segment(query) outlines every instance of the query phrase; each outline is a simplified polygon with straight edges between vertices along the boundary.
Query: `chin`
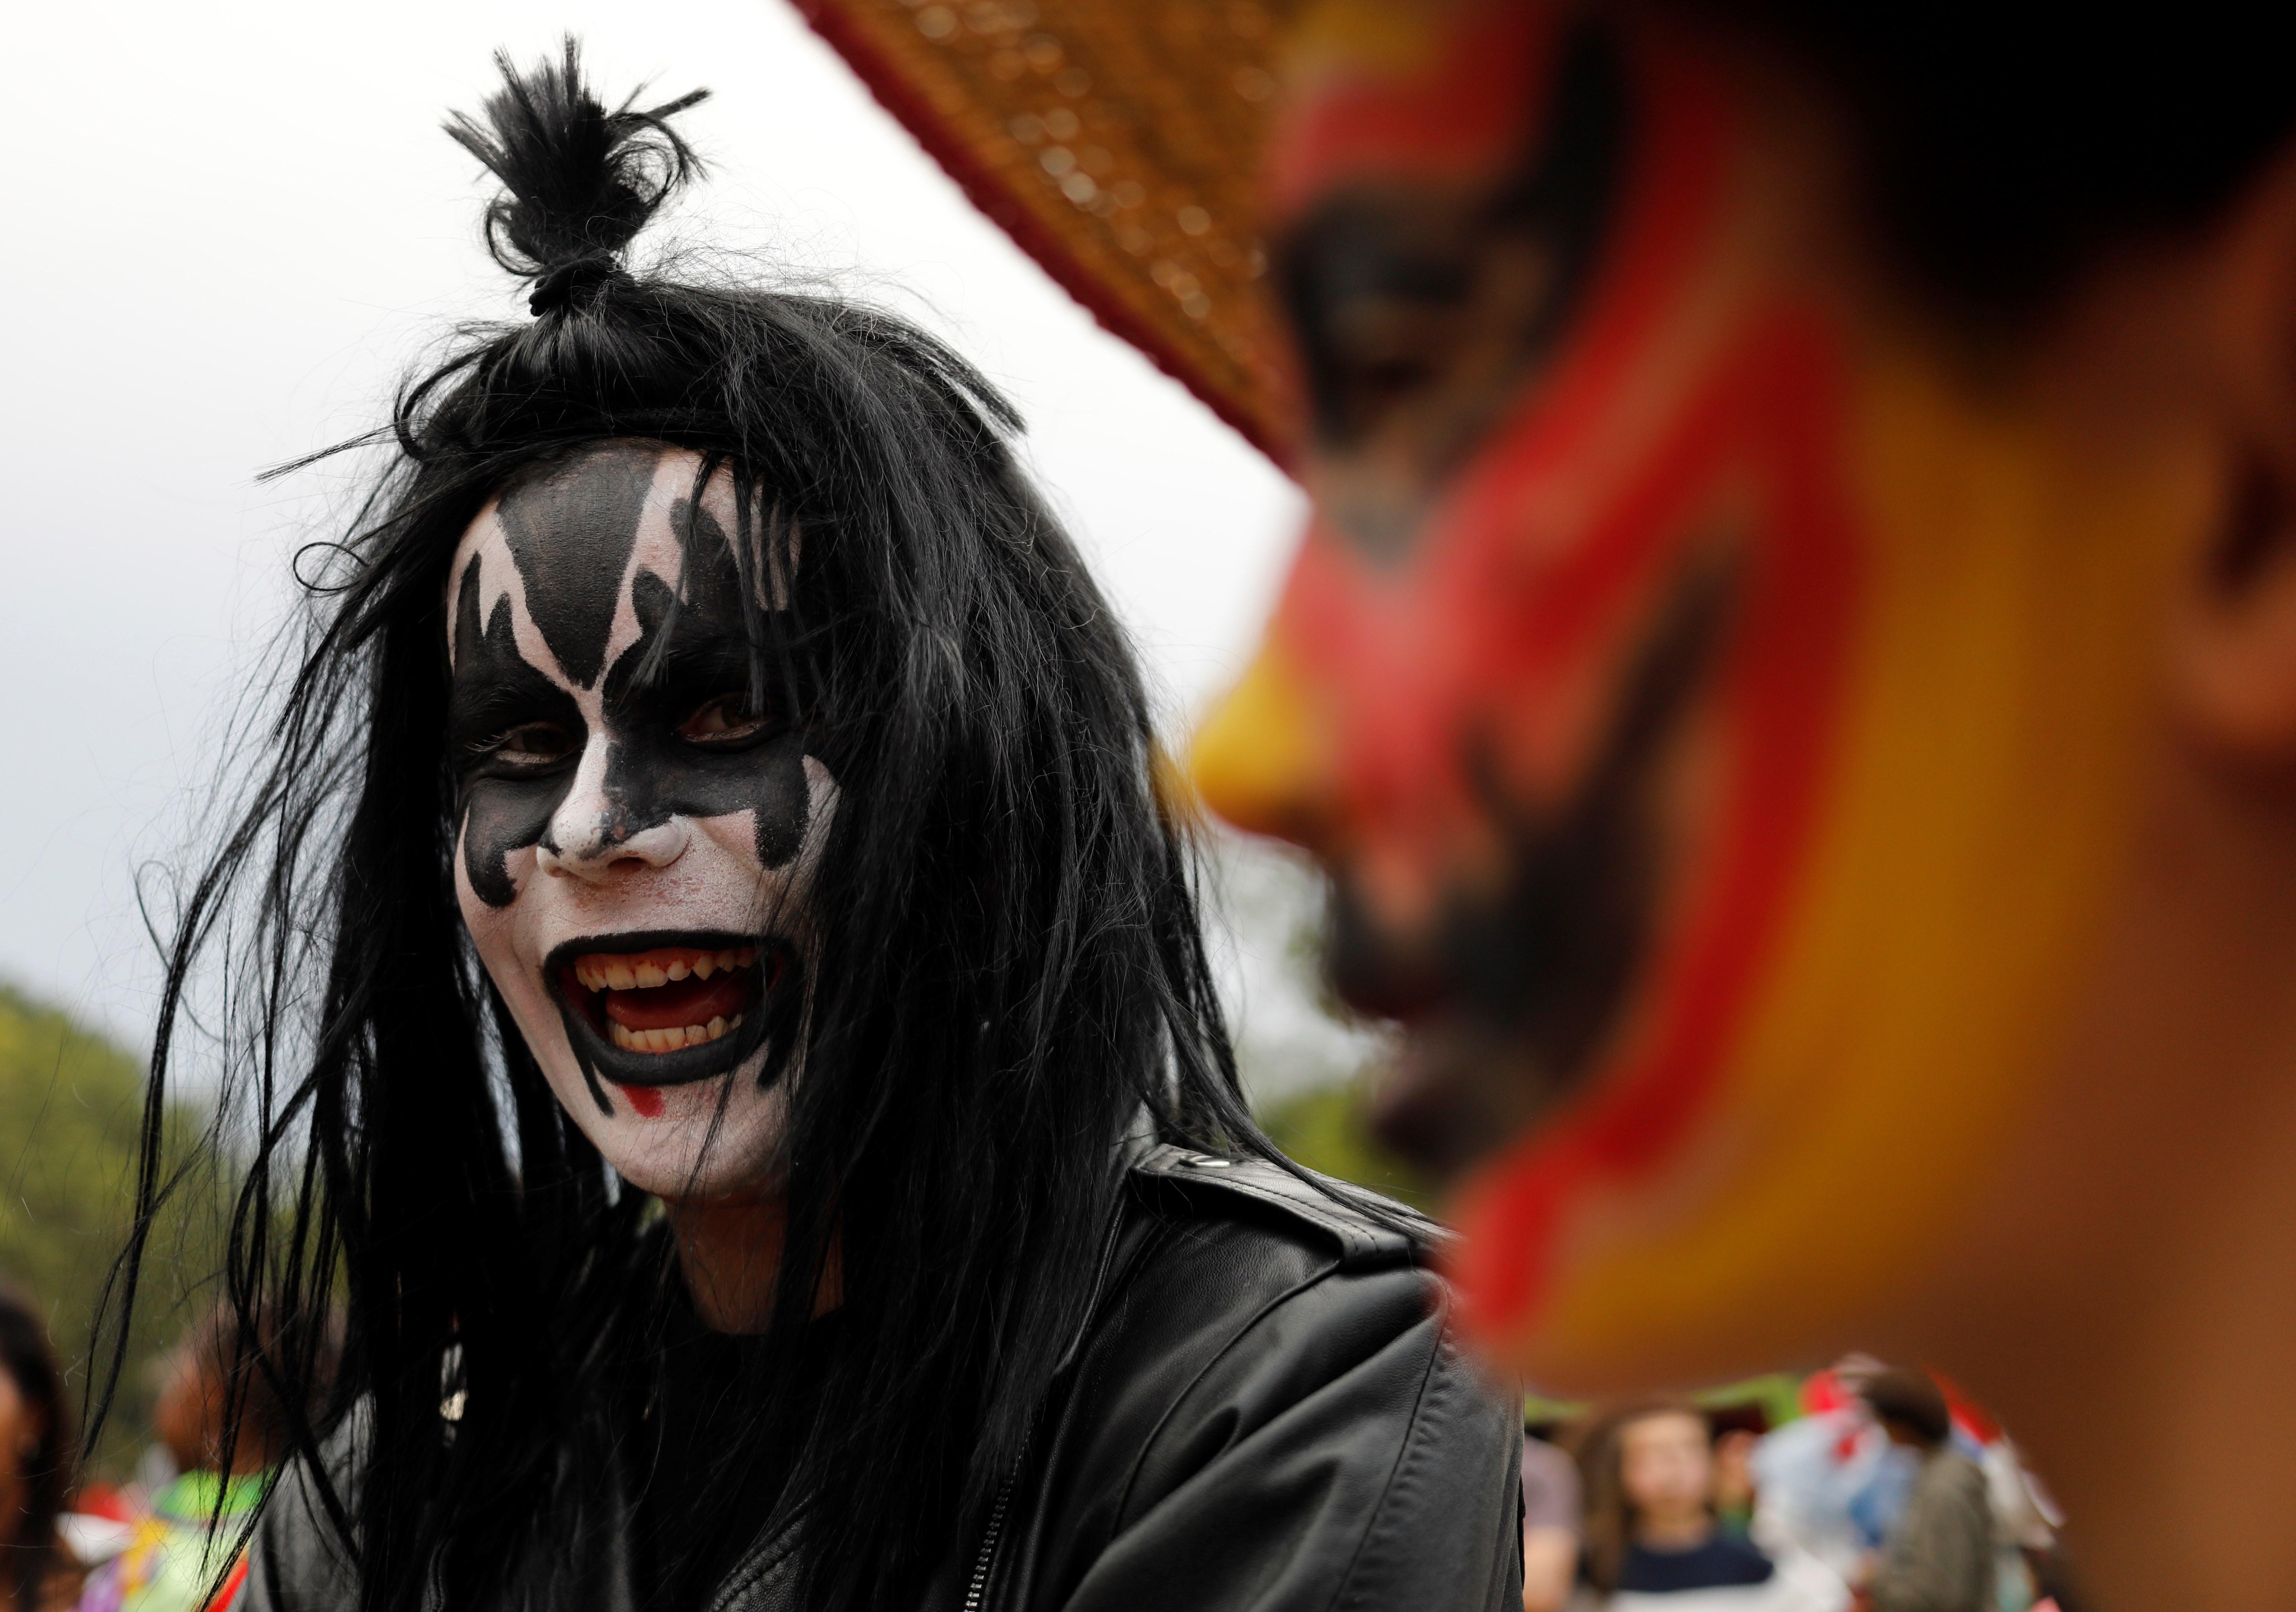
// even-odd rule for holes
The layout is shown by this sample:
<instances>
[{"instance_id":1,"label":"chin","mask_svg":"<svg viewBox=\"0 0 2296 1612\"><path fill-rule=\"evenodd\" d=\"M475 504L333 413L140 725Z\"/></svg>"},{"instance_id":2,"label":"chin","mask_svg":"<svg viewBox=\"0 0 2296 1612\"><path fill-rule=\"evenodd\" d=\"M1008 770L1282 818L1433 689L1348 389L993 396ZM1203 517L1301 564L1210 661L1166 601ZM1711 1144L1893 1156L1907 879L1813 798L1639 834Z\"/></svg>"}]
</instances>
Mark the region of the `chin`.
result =
<instances>
[{"instance_id":1,"label":"chin","mask_svg":"<svg viewBox=\"0 0 2296 1612\"><path fill-rule=\"evenodd\" d=\"M787 1095L782 1088L760 1089L752 1068L734 1071L729 1081L686 1084L664 1093L661 1111L649 1115L623 1102L611 1117L596 1112L578 1073L571 1082L554 1081L559 1095L607 1163L633 1188L667 1199L721 1198L774 1189L783 1175Z\"/></svg>"}]
</instances>

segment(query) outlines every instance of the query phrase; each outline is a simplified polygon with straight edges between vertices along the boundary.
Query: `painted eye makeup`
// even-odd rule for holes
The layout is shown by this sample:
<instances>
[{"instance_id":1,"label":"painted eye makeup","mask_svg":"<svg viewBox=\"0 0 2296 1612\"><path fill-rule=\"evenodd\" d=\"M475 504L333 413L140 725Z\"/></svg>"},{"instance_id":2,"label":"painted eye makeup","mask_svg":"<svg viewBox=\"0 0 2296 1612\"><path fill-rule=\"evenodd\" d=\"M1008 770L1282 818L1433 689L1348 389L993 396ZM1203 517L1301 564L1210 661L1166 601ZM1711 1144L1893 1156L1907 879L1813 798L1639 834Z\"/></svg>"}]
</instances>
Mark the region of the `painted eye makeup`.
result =
<instances>
[{"instance_id":1,"label":"painted eye makeup","mask_svg":"<svg viewBox=\"0 0 2296 1612\"><path fill-rule=\"evenodd\" d=\"M688 742L713 748L735 747L760 739L775 730L775 723L767 716L757 712L746 694L730 693L706 700L679 724L678 736Z\"/></svg>"},{"instance_id":2,"label":"painted eye makeup","mask_svg":"<svg viewBox=\"0 0 2296 1612\"><path fill-rule=\"evenodd\" d=\"M569 761L580 749L580 739L556 721L527 722L505 730L480 745L480 759L498 766L524 771L541 770Z\"/></svg>"},{"instance_id":3,"label":"painted eye makeup","mask_svg":"<svg viewBox=\"0 0 2296 1612\"><path fill-rule=\"evenodd\" d=\"M1278 243L1278 285L1299 342L1320 443L1326 451L1365 451L1398 432L1431 476L1448 469L1502 411L1522 378L1544 362L1573 313L1587 267L1605 233L1629 127L1628 106L1614 43L1600 27L1588 23L1575 30L1559 64L1546 115L1515 169L1480 185L1373 179L1337 192Z\"/></svg>"}]
</instances>

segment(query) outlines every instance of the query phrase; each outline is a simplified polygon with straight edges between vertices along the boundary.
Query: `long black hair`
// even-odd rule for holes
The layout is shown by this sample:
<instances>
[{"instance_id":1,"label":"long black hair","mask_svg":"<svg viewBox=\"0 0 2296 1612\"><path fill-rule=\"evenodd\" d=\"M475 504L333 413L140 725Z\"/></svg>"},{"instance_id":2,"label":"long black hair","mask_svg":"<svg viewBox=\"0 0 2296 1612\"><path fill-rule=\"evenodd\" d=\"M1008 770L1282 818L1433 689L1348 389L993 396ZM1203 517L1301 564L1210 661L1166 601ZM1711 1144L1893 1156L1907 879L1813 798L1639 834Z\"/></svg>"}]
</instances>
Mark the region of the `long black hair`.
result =
<instances>
[{"instance_id":1,"label":"long black hair","mask_svg":"<svg viewBox=\"0 0 2296 1612\"><path fill-rule=\"evenodd\" d=\"M11 1379L37 1434L24 1450L0 1450L0 1461L17 1462L20 1487L16 1517L0 1517L0 1525L13 1524L0 1534L0 1596L13 1612L30 1612L40 1604L42 1584L59 1558L57 1524L72 1493L75 1439L61 1374L43 1320L28 1300L5 1282L0 1282L0 1374Z\"/></svg>"},{"instance_id":2,"label":"long black hair","mask_svg":"<svg viewBox=\"0 0 2296 1612\"><path fill-rule=\"evenodd\" d=\"M668 119L701 97L608 111L585 86L572 41L561 59L506 78L484 115L447 127L505 186L485 217L496 259L530 284L532 321L468 329L442 364L402 387L387 437L390 466L341 539L305 552L306 613L218 848L180 899L150 1090L155 1116L194 1022L222 1027L226 1099L250 1129L227 1283L243 1314L318 1315L339 1292L348 1304L345 1360L329 1411L292 1436L359 1568L365 1609L563 1602L597 1559L582 1542L611 1516L614 1438L599 1417L631 1362L630 1295L646 1283L649 1199L620 1184L560 1107L474 958L451 893L444 590L449 556L486 500L521 472L612 438L686 448L756 491L779 539L802 545L791 606L750 621L756 672L790 695L841 794L812 899L823 915L808 1042L788 1120L788 1229L767 1357L789 1357L830 1257L841 1279L840 1338L810 1410L789 1493L810 1495L808 1606L865 1608L913 1600L922 1574L980 1526L1085 1309L1133 1128L1206 1147L1272 1154L1244 1107L1201 936L1191 841L1157 775L1149 710L1129 644L1070 540L1014 462L1015 413L972 367L903 320L833 297L631 267L625 249L699 163ZM316 1345L266 1358L292 1408L317 1372ZM140 1192L143 1225L163 1193L155 1142ZM133 1300L137 1249L129 1248L113 1314Z\"/></svg>"}]
</instances>

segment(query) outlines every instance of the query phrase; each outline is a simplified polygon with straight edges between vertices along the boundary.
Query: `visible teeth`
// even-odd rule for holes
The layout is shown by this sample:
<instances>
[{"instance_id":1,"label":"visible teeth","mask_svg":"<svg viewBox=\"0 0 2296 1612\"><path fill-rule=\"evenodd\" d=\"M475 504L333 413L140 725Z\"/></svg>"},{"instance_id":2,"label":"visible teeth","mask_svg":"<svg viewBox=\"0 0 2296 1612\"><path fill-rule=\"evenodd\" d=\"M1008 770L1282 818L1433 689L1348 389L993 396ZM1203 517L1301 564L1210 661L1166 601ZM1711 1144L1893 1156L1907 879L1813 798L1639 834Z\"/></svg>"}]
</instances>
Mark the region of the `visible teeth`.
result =
<instances>
[{"instance_id":1,"label":"visible teeth","mask_svg":"<svg viewBox=\"0 0 2296 1612\"><path fill-rule=\"evenodd\" d=\"M717 974L752 966L759 956L758 947L748 946L692 954L664 964L649 959L637 960L609 954L592 954L576 958L573 966L574 976L581 988L594 991L657 988L692 977L706 981Z\"/></svg>"},{"instance_id":2,"label":"visible teeth","mask_svg":"<svg viewBox=\"0 0 2296 1612\"><path fill-rule=\"evenodd\" d=\"M625 1050L650 1053L663 1053L711 1042L739 1028L744 1017L738 1014L730 1018L717 1015L707 1024L660 1029L633 1030L610 1018L607 1022L609 1036L616 1046Z\"/></svg>"}]
</instances>

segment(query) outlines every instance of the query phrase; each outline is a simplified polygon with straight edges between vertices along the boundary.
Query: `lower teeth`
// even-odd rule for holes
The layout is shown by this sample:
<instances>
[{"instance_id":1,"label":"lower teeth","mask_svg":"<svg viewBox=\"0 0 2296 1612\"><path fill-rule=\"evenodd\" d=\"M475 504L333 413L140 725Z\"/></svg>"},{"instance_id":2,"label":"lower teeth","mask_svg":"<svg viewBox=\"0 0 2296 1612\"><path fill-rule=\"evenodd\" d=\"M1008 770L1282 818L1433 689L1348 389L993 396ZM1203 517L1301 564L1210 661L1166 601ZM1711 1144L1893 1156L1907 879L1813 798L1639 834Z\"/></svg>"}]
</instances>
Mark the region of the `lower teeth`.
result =
<instances>
[{"instance_id":1,"label":"lower teeth","mask_svg":"<svg viewBox=\"0 0 2296 1612\"><path fill-rule=\"evenodd\" d=\"M608 1022L609 1036L620 1049L652 1054L668 1052L712 1042L741 1026L744 1016L737 1014L731 1017L715 1016L708 1024L652 1030L633 1030L611 1018Z\"/></svg>"}]
</instances>

